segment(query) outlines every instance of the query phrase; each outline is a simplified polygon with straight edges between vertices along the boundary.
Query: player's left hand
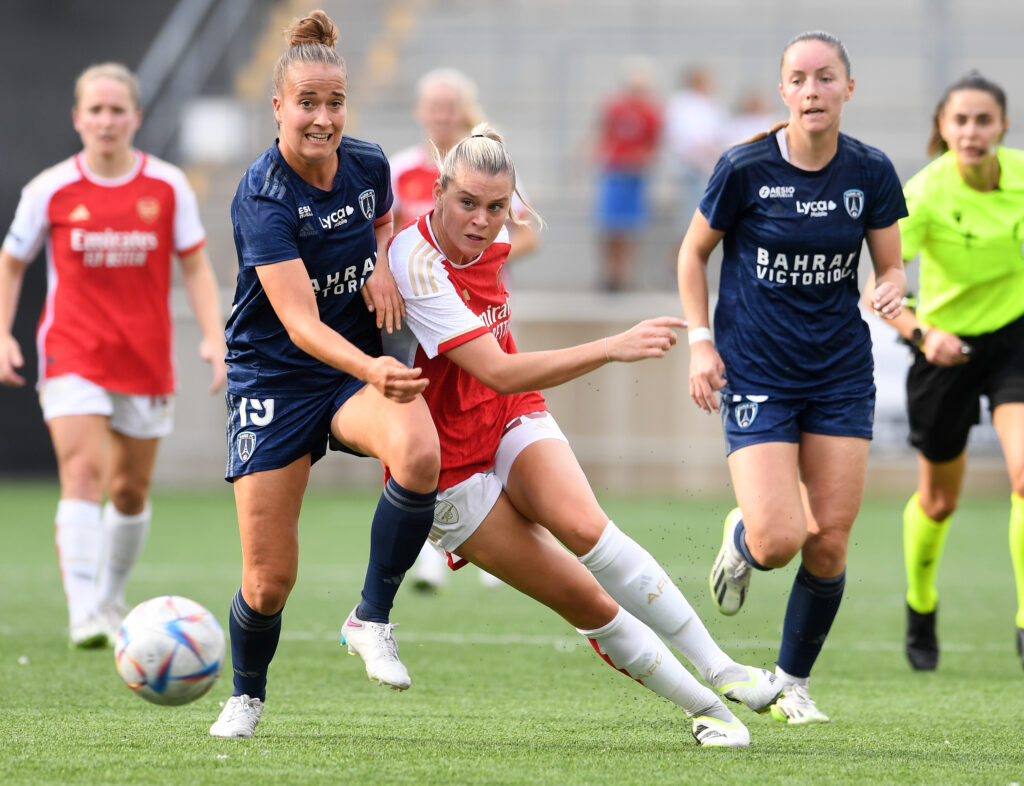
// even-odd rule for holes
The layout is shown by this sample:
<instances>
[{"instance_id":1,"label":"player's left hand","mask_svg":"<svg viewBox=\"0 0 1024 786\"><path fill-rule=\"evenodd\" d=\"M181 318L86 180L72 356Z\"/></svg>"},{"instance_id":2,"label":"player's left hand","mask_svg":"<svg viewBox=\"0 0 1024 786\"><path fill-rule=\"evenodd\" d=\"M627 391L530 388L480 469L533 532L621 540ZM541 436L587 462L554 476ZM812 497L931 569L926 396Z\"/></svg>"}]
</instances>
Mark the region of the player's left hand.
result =
<instances>
[{"instance_id":1,"label":"player's left hand","mask_svg":"<svg viewBox=\"0 0 1024 786\"><path fill-rule=\"evenodd\" d=\"M401 322L405 315L404 300L401 295L391 273L386 264L378 264L362 288L361 292L368 310L376 315L376 321L378 329L386 329L388 334L401 329Z\"/></svg>"},{"instance_id":2,"label":"player's left hand","mask_svg":"<svg viewBox=\"0 0 1024 786\"><path fill-rule=\"evenodd\" d=\"M902 310L902 293L896 285L890 282L884 282L875 287L872 296L872 305L875 315L883 319L891 320L899 316Z\"/></svg>"},{"instance_id":3,"label":"player's left hand","mask_svg":"<svg viewBox=\"0 0 1024 786\"><path fill-rule=\"evenodd\" d=\"M208 389L210 394L215 394L224 387L226 381L227 367L225 361L226 349L223 340L203 338L199 346L199 354L201 359L210 364L212 373L210 385Z\"/></svg>"},{"instance_id":4,"label":"player's left hand","mask_svg":"<svg viewBox=\"0 0 1024 786\"><path fill-rule=\"evenodd\" d=\"M676 328L685 328L687 323L678 317L663 316L642 321L625 332L606 338L605 347L609 360L621 362L634 362L642 359L663 357L677 341Z\"/></svg>"}]
</instances>

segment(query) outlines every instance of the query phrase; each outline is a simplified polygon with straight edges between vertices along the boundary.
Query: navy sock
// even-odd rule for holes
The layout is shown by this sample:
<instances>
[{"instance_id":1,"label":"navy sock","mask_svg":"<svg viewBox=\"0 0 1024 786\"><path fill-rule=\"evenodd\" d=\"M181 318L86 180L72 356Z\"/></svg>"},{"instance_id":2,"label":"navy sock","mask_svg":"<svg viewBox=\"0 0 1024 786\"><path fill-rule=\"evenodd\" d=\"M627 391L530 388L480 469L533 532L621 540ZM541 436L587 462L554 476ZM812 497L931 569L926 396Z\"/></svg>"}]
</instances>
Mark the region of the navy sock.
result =
<instances>
[{"instance_id":1,"label":"navy sock","mask_svg":"<svg viewBox=\"0 0 1024 786\"><path fill-rule=\"evenodd\" d=\"M229 629L233 669L233 679L234 695L245 695L265 701L267 672L279 642L281 627L281 611L268 616L252 610L244 600L240 589L233 598L229 615Z\"/></svg>"},{"instance_id":2,"label":"navy sock","mask_svg":"<svg viewBox=\"0 0 1024 786\"><path fill-rule=\"evenodd\" d=\"M813 577L802 564L796 574L789 598L783 628L783 632L778 664L788 674L800 678L808 677L839 609L845 586L845 570L840 575L830 578Z\"/></svg>"},{"instance_id":3,"label":"navy sock","mask_svg":"<svg viewBox=\"0 0 1024 786\"><path fill-rule=\"evenodd\" d=\"M757 570L764 571L772 570L761 564L753 557L745 540L745 526L741 518L734 531L734 544L745 561Z\"/></svg>"},{"instance_id":4,"label":"navy sock","mask_svg":"<svg viewBox=\"0 0 1024 786\"><path fill-rule=\"evenodd\" d=\"M387 482L376 509L371 528L369 561L359 606L356 613L361 621L388 622L395 596L407 570L412 567L432 527L437 492L417 493L403 488L391 477Z\"/></svg>"}]
</instances>

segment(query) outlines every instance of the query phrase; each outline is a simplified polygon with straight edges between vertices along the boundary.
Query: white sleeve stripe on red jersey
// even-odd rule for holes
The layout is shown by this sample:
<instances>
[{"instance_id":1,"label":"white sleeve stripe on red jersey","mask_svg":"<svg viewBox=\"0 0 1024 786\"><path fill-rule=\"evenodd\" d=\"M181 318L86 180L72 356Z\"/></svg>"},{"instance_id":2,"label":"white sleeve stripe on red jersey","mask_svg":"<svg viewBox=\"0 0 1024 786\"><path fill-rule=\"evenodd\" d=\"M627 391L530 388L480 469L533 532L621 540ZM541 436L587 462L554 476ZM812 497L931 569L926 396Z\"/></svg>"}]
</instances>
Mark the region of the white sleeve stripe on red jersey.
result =
<instances>
[{"instance_id":1,"label":"white sleeve stripe on red jersey","mask_svg":"<svg viewBox=\"0 0 1024 786\"><path fill-rule=\"evenodd\" d=\"M409 276L414 296L422 296L439 293L439 287L434 272L434 266L440 257L437 251L425 240L421 239L414 248L409 257Z\"/></svg>"}]
</instances>

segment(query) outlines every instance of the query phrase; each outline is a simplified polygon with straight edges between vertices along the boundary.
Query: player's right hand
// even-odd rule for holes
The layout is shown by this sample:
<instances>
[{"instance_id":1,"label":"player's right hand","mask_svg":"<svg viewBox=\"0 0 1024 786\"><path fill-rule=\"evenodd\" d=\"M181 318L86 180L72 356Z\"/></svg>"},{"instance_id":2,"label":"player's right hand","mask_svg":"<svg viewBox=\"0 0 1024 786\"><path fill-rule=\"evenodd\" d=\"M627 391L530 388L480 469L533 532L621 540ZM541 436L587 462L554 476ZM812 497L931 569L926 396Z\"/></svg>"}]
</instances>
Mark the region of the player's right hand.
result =
<instances>
[{"instance_id":1,"label":"player's right hand","mask_svg":"<svg viewBox=\"0 0 1024 786\"><path fill-rule=\"evenodd\" d=\"M18 342L11 334L0 336L0 384L10 387L23 387L26 381L16 370L24 366L24 360Z\"/></svg>"},{"instance_id":2,"label":"player's right hand","mask_svg":"<svg viewBox=\"0 0 1024 786\"><path fill-rule=\"evenodd\" d=\"M706 412L720 409L716 393L724 387L726 383L724 363L711 341L698 341L690 346L690 363L689 378L690 394L695 404Z\"/></svg>"},{"instance_id":3,"label":"player's right hand","mask_svg":"<svg viewBox=\"0 0 1024 786\"><path fill-rule=\"evenodd\" d=\"M372 360L366 381L377 389L385 397L399 403L407 403L415 399L426 387L429 380L422 377L422 368L409 368L390 356L382 356Z\"/></svg>"},{"instance_id":4,"label":"player's right hand","mask_svg":"<svg viewBox=\"0 0 1024 786\"><path fill-rule=\"evenodd\" d=\"M928 332L920 349L929 363L941 367L948 367L965 363L970 359L969 352L964 351L964 342L955 334L945 332L932 327Z\"/></svg>"}]
</instances>

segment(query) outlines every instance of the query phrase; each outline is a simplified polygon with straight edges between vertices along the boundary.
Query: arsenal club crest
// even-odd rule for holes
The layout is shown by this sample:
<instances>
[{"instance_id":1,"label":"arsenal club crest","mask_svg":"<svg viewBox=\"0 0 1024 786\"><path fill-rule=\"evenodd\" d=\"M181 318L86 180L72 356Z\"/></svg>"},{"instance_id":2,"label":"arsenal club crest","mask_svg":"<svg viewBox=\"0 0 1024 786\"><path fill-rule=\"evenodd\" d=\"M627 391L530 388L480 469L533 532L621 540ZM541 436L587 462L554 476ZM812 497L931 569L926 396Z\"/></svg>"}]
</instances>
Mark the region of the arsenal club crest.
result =
<instances>
[{"instance_id":1,"label":"arsenal club crest","mask_svg":"<svg viewBox=\"0 0 1024 786\"><path fill-rule=\"evenodd\" d=\"M142 197L137 200L136 208L139 218L145 222L150 224L156 221L160 214L160 203L155 197Z\"/></svg>"}]
</instances>

